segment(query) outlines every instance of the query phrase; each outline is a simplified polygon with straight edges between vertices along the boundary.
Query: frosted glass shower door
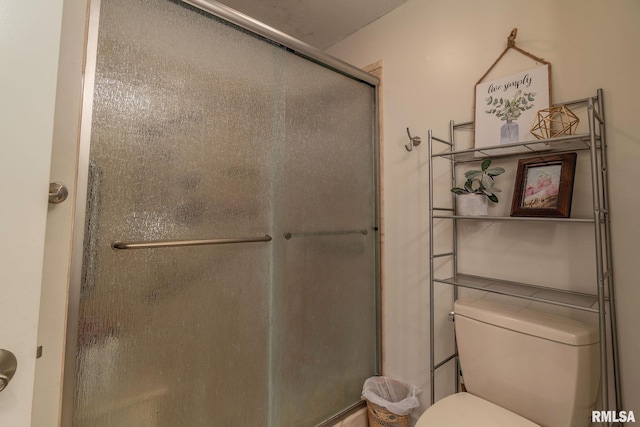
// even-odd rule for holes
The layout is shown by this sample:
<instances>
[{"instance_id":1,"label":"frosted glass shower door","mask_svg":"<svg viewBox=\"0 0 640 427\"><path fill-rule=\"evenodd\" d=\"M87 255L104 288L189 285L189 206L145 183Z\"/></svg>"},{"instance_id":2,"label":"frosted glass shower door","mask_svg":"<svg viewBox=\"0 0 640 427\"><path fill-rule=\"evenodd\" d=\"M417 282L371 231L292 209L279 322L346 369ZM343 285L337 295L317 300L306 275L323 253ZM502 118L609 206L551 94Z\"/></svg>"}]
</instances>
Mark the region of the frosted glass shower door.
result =
<instances>
[{"instance_id":1,"label":"frosted glass shower door","mask_svg":"<svg viewBox=\"0 0 640 427\"><path fill-rule=\"evenodd\" d=\"M101 4L90 151L82 282L80 292L73 412L73 425L91 427L264 426L269 418L270 308L272 247L269 241L235 244L126 249L113 249L113 242L127 244L221 238L263 238L270 232L274 141L282 140L274 123L285 113L275 100L282 97L275 71L284 54L283 49L178 2L143 0L102 0Z\"/></svg>"},{"instance_id":2,"label":"frosted glass shower door","mask_svg":"<svg viewBox=\"0 0 640 427\"><path fill-rule=\"evenodd\" d=\"M358 404L364 379L378 373L378 247L375 128L375 88L177 0L101 0L89 148L79 162L87 175L86 199L79 203L83 243L77 289L70 298L70 337L75 347L69 351L63 413L64 427L313 427Z\"/></svg>"},{"instance_id":3,"label":"frosted glass shower door","mask_svg":"<svg viewBox=\"0 0 640 427\"><path fill-rule=\"evenodd\" d=\"M287 58L286 127L284 174L284 216L282 325L283 329L282 362L282 427L315 426L359 402L364 381L377 373L377 274L376 251L377 243L375 166L377 162L374 141L375 92L372 87L290 54Z\"/></svg>"}]
</instances>

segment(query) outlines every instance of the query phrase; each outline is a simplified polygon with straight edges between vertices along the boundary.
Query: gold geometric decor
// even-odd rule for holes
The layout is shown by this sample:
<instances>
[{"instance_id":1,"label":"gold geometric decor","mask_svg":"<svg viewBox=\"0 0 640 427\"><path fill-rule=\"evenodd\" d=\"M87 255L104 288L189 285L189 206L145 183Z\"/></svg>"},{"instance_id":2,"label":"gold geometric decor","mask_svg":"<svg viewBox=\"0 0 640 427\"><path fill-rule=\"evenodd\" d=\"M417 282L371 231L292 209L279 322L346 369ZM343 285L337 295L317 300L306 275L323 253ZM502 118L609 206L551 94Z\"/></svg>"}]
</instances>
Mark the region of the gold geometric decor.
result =
<instances>
[{"instance_id":1,"label":"gold geometric decor","mask_svg":"<svg viewBox=\"0 0 640 427\"><path fill-rule=\"evenodd\" d=\"M563 105L549 108L538 111L536 118L533 123L530 132L538 139L547 139L565 135L574 135L579 123L579 118L567 107Z\"/></svg>"}]
</instances>

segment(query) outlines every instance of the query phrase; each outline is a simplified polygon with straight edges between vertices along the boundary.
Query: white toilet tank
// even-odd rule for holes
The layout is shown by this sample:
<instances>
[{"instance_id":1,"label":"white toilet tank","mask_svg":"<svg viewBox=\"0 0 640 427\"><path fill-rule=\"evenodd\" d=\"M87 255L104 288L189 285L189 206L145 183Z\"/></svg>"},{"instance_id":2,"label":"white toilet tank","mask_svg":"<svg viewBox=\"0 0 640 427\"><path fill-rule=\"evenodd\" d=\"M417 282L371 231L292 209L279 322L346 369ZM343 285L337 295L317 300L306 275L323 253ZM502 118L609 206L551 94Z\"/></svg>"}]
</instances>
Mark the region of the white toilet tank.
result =
<instances>
[{"instance_id":1,"label":"white toilet tank","mask_svg":"<svg viewBox=\"0 0 640 427\"><path fill-rule=\"evenodd\" d=\"M512 411L544 427L580 427L589 425L591 413L597 399L599 384L599 334L597 326L521 307L515 307L481 299L475 300L460 299L454 303L456 337L461 367L466 388L468 392Z\"/></svg>"}]
</instances>

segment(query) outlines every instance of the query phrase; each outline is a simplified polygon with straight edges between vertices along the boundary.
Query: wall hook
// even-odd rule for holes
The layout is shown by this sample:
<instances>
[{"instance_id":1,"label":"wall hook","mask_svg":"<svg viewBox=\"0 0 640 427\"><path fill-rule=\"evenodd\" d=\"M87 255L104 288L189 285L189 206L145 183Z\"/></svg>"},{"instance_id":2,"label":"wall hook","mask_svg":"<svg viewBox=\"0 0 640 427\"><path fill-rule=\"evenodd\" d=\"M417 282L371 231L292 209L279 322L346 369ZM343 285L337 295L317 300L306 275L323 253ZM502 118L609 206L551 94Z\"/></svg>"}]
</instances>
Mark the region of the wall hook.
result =
<instances>
[{"instance_id":1,"label":"wall hook","mask_svg":"<svg viewBox=\"0 0 640 427\"><path fill-rule=\"evenodd\" d=\"M409 145L405 145L405 147L408 151L412 151L414 147L415 147L419 146L421 142L421 138L418 136L413 137L411 136L409 128L407 126L407 133L410 141Z\"/></svg>"}]
</instances>

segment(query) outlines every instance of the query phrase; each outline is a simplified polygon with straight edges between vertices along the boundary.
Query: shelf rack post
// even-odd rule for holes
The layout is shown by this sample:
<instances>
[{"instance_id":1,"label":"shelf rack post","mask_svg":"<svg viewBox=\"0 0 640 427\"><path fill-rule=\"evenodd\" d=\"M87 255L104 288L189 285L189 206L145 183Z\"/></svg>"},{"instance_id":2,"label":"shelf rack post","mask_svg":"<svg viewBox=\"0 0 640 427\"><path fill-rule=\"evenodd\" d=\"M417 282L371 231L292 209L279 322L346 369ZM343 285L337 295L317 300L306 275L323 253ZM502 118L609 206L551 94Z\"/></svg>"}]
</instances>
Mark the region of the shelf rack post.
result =
<instances>
[{"instance_id":1,"label":"shelf rack post","mask_svg":"<svg viewBox=\"0 0 640 427\"><path fill-rule=\"evenodd\" d=\"M602 240L598 246L601 252L604 248L604 258L599 257L597 261L603 266L598 285L602 292L608 294L609 306L610 337L611 345L611 364L613 371L612 377L615 395L615 408L619 410L623 408L619 366L619 356L617 332L617 320L615 303L611 237L607 158L606 150L607 146L605 125L603 91L599 88L595 99L590 100L589 107L590 130L595 140L596 128L596 120L598 125L597 134L600 138L600 168L596 169L592 168L594 173L600 176L598 198L598 217L599 221L596 225L596 236L599 231ZM591 152L592 160L595 156L597 166L597 153ZM604 340L605 349L600 350L606 354L606 340ZM601 386L608 389L608 385L603 382ZM595 141L591 140L591 145L595 147ZM609 409L609 405L603 405L604 409ZM596 210L594 206L594 220L596 217ZM600 325L606 329L607 325ZM605 279L607 283L606 288L604 283ZM598 184L596 175L595 183ZM594 192L594 203L596 201ZM604 226L604 233L601 232Z\"/></svg>"},{"instance_id":2,"label":"shelf rack post","mask_svg":"<svg viewBox=\"0 0 640 427\"><path fill-rule=\"evenodd\" d=\"M598 163L595 130L595 119L593 98L589 98L588 103L588 119L590 138L589 150L590 154L593 203L593 209L595 241L598 307L599 313L605 313L606 308L605 301L605 294L602 259L602 232L601 195L598 170ZM605 316L599 314L600 348L600 364L601 374L600 378L601 382L600 388L601 398L601 404L603 408L608 408L608 381L607 368L608 370L607 358L606 321Z\"/></svg>"},{"instance_id":3,"label":"shelf rack post","mask_svg":"<svg viewBox=\"0 0 640 427\"><path fill-rule=\"evenodd\" d=\"M453 274L458 275L458 250L457 219L454 217L452 227L452 235L453 245L452 249L453 253ZM460 382L459 378L460 374L460 366L459 359L457 356L457 343L455 333L454 334L455 369L455 374L454 379L455 383L454 387L456 393L459 392L460 386ZM450 120L449 131L451 144L450 149L453 153L456 149L455 132L456 126L453 120ZM456 183L456 164L455 160L452 156L450 160L451 180L451 187L453 188ZM452 214L457 213L456 199L455 194L451 193L453 211ZM454 301L458 299L458 295L459 291L458 286L453 286L453 297Z\"/></svg>"},{"instance_id":4,"label":"shelf rack post","mask_svg":"<svg viewBox=\"0 0 640 427\"><path fill-rule=\"evenodd\" d=\"M428 155L430 167L429 168L429 194L428 198L429 202L429 260L429 278L430 282L429 293L430 317L430 402L432 406L435 402L435 326L434 303L434 288L433 284L434 270L434 240L432 236L434 223L433 188L433 177L434 177L432 157L432 144L433 140L432 129L428 130Z\"/></svg>"}]
</instances>

